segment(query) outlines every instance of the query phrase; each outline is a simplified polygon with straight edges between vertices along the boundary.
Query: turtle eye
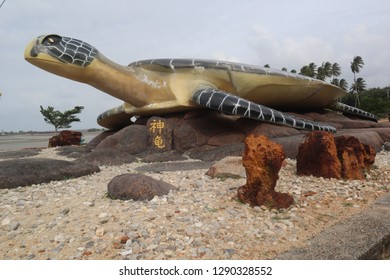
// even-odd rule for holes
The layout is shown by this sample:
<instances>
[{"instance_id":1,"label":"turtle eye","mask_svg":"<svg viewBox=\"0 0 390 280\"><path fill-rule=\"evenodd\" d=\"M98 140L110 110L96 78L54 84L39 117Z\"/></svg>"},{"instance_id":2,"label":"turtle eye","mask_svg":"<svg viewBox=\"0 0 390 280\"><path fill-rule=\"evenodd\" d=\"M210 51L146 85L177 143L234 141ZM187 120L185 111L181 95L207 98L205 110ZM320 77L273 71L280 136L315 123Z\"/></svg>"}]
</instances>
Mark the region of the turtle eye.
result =
<instances>
[{"instance_id":1,"label":"turtle eye","mask_svg":"<svg viewBox=\"0 0 390 280\"><path fill-rule=\"evenodd\" d=\"M56 44L63 39L61 38L63 37L61 37L57 35L49 35L45 37L42 41L42 45L47 46L52 46Z\"/></svg>"}]
</instances>

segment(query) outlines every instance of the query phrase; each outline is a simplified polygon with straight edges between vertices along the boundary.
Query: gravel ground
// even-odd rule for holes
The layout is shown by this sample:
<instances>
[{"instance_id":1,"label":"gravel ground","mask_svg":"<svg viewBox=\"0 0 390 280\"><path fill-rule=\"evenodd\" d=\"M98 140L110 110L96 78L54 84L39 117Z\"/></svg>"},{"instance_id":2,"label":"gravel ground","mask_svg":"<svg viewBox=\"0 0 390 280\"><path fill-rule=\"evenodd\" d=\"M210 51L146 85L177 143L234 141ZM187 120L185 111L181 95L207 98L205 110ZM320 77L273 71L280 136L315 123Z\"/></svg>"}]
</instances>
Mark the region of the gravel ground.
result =
<instances>
[{"instance_id":1,"label":"gravel ground","mask_svg":"<svg viewBox=\"0 0 390 280\"><path fill-rule=\"evenodd\" d=\"M295 175L296 164L294 160L287 159L280 173L280 178L277 185L277 191L290 193L295 198L295 203L291 208L278 211L274 209L270 210L263 206L253 208L238 201L236 197L237 187L245 184L245 179L212 179L204 175L206 169L182 171L169 171L157 173L143 172L149 176L170 183L179 189L168 195L145 202L112 200L107 195L107 184L114 176L126 173L137 173L134 169L146 163L135 163L112 167L102 166L99 173L76 179L71 179L26 187L0 190L0 259L206 259L270 259L292 247L304 245L308 238L339 221L366 208L377 198L390 191L390 152L382 152L377 155L374 167L367 175L367 181L348 181L308 177L299 177ZM56 149L45 149L37 156L66 159L56 155Z\"/></svg>"}]
</instances>

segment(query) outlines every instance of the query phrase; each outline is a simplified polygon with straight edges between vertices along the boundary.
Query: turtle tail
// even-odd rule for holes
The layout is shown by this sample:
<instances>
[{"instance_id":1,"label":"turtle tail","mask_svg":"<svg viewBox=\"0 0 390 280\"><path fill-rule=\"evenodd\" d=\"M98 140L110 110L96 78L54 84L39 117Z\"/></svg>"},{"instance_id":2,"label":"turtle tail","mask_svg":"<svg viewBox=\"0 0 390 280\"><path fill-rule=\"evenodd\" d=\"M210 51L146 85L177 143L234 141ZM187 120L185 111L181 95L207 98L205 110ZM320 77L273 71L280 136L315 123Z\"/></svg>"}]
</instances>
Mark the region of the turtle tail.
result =
<instances>
[{"instance_id":1,"label":"turtle tail","mask_svg":"<svg viewBox=\"0 0 390 280\"><path fill-rule=\"evenodd\" d=\"M198 105L233 115L237 115L270 123L293 127L299 129L324 131L336 133L336 129L332 126L307 120L301 119L296 117L270 108L227 93L221 90L210 88L204 88L195 91L192 96L192 101Z\"/></svg>"},{"instance_id":2,"label":"turtle tail","mask_svg":"<svg viewBox=\"0 0 390 280\"><path fill-rule=\"evenodd\" d=\"M368 112L364 111L360 109L340 102L337 102L330 106L329 105L329 109L352 115L358 116L372 121L377 121L378 119L375 115Z\"/></svg>"}]
</instances>

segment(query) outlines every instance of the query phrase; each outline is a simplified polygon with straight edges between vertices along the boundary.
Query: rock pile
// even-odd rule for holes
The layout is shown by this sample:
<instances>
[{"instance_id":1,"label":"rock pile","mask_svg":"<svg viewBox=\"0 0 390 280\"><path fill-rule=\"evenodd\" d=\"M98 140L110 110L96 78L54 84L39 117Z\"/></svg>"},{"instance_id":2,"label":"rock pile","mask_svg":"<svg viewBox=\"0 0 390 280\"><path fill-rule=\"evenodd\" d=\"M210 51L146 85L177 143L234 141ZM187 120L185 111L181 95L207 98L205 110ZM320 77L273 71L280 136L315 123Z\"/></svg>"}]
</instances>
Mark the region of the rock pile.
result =
<instances>
[{"instance_id":1,"label":"rock pile","mask_svg":"<svg viewBox=\"0 0 390 280\"><path fill-rule=\"evenodd\" d=\"M247 181L245 185L238 188L238 198L252 206L257 206L264 205L270 208L288 208L294 201L293 197L289 194L276 192L275 189L276 183L279 178L278 174L282 166L285 156L284 151L282 146L269 140L266 136L256 136L250 135L245 140L245 149L242 162L246 170Z\"/></svg>"},{"instance_id":2,"label":"rock pile","mask_svg":"<svg viewBox=\"0 0 390 280\"><path fill-rule=\"evenodd\" d=\"M362 143L356 138L352 136L343 136L335 137L331 134L326 132L311 132L306 138L305 142L300 145L297 157L297 175L312 175L318 177L342 179L364 179L366 171L371 167L375 160L376 151L368 145Z\"/></svg>"},{"instance_id":3,"label":"rock pile","mask_svg":"<svg viewBox=\"0 0 390 280\"><path fill-rule=\"evenodd\" d=\"M142 157L146 154L166 152L172 150L182 154L187 154L189 157L206 161L216 161L229 156L241 156L244 148L243 140L249 135L263 135L282 145L285 151L286 157L296 159L298 148L308 131L298 130L293 128L270 124L235 116L229 116L208 110L197 110L187 112L140 118L133 124L118 131L106 131L91 142L96 149L118 149L123 152ZM338 130L337 136L347 135L357 137L362 143L372 146L378 153L386 141L390 141L390 123L376 123L371 121L351 119L338 113L321 111L302 114L291 113L298 117L326 123L335 126Z\"/></svg>"}]
</instances>

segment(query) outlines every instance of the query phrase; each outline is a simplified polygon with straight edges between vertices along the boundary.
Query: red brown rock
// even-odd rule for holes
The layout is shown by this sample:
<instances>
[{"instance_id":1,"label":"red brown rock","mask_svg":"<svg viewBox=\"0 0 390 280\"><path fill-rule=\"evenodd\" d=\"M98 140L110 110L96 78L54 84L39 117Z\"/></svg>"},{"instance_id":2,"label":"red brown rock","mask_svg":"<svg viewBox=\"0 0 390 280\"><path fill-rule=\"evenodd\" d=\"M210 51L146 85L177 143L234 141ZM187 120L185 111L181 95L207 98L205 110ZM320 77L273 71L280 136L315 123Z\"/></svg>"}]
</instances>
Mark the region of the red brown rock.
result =
<instances>
[{"instance_id":1,"label":"red brown rock","mask_svg":"<svg viewBox=\"0 0 390 280\"><path fill-rule=\"evenodd\" d=\"M333 134L325 132L314 131L308 134L304 142L299 147L297 158L297 174L309 176L312 175L318 177L341 179L341 164L338 158L336 145Z\"/></svg>"},{"instance_id":2,"label":"red brown rock","mask_svg":"<svg viewBox=\"0 0 390 280\"><path fill-rule=\"evenodd\" d=\"M48 147L68 146L75 145L79 146L81 142L82 133L77 131L65 130L59 133L59 134L54 136L49 139L49 142Z\"/></svg>"},{"instance_id":3,"label":"red brown rock","mask_svg":"<svg viewBox=\"0 0 390 280\"><path fill-rule=\"evenodd\" d=\"M358 179L362 180L365 179L365 171L369 170L374 163L376 154L375 150L371 147L369 145L363 144L356 138L351 136L341 136L335 138L336 145L339 159L341 163L341 174L342 178L347 179Z\"/></svg>"},{"instance_id":4,"label":"red brown rock","mask_svg":"<svg viewBox=\"0 0 390 280\"><path fill-rule=\"evenodd\" d=\"M245 149L243 159L243 164L246 170L247 181L245 185L238 188L238 198L252 206L264 205L273 208L287 208L294 202L293 197L287 194L276 192L275 189L276 183L279 177L278 175L285 157L284 151L282 146L269 140L266 136L257 136L249 135L245 140Z\"/></svg>"},{"instance_id":5,"label":"red brown rock","mask_svg":"<svg viewBox=\"0 0 390 280\"><path fill-rule=\"evenodd\" d=\"M318 177L342 179L356 179L361 180L365 178L365 171L369 169L375 161L376 151L370 146L362 143L356 138L352 136L343 136L335 137L331 134L326 132L311 132L307 137L305 142L300 145L297 157L297 175L312 175Z\"/></svg>"}]
</instances>

